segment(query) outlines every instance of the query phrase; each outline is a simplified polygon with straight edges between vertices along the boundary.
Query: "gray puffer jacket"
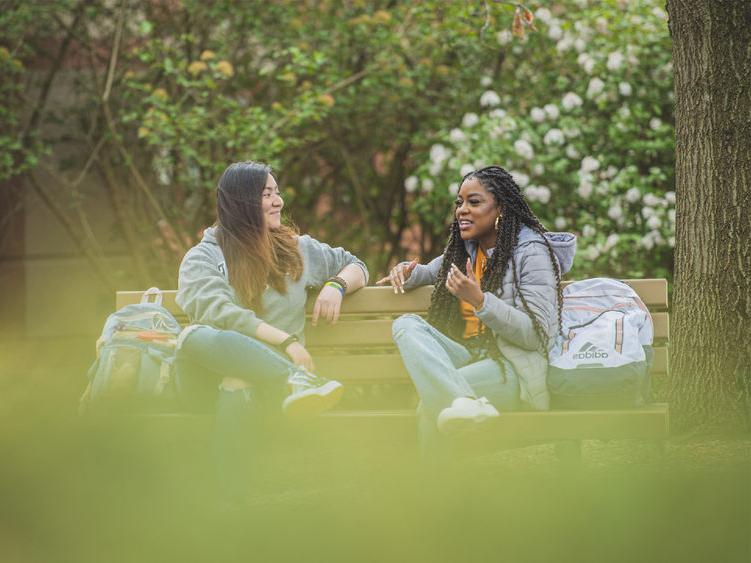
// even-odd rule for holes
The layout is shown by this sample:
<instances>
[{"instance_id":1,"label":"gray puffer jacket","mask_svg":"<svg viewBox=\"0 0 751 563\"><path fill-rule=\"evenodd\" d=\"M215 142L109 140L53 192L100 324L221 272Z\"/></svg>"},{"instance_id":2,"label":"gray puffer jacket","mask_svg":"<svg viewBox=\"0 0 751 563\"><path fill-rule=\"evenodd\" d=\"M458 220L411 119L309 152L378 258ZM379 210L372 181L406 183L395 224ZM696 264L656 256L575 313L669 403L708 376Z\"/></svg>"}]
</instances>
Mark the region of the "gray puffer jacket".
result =
<instances>
[{"instance_id":1,"label":"gray puffer jacket","mask_svg":"<svg viewBox=\"0 0 751 563\"><path fill-rule=\"evenodd\" d=\"M536 409L546 411L549 407L549 397L546 384L547 355L540 352L540 342L531 319L525 310L513 282L513 270L509 263L501 288L496 293L486 292L483 306L476 313L481 322L493 331L502 354L512 365L520 380L521 399ZM532 312L550 337L548 347L552 346L558 327L558 322L556 282L547 247L541 235L523 225L514 253L520 290ZM574 234L549 232L544 235L550 243L563 275L571 269L576 249L576 238ZM408 289L435 283L444 256L439 256L426 265L418 265L404 285ZM473 263L477 253L477 241L466 241L465 245Z\"/></svg>"}]
</instances>

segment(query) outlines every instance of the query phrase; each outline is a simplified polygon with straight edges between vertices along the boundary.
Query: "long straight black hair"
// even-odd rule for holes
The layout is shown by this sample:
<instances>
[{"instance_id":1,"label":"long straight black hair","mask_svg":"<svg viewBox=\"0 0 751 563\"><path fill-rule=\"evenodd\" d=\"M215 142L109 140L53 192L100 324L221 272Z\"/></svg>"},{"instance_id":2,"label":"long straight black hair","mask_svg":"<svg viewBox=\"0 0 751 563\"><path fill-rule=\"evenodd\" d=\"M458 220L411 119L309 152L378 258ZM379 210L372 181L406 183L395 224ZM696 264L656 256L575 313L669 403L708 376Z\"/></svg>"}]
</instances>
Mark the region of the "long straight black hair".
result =
<instances>
[{"instance_id":1,"label":"long straight black hair","mask_svg":"<svg viewBox=\"0 0 751 563\"><path fill-rule=\"evenodd\" d=\"M285 274L290 274L294 280L299 279L302 273L302 259L297 246L297 230L284 225L274 230L268 229L262 209L262 194L272 169L268 165L254 162L232 163L224 172L219 180L217 190L217 240L226 260L230 282L242 303L248 307L260 305L257 300L269 284L282 294L286 292Z\"/></svg>"}]
</instances>

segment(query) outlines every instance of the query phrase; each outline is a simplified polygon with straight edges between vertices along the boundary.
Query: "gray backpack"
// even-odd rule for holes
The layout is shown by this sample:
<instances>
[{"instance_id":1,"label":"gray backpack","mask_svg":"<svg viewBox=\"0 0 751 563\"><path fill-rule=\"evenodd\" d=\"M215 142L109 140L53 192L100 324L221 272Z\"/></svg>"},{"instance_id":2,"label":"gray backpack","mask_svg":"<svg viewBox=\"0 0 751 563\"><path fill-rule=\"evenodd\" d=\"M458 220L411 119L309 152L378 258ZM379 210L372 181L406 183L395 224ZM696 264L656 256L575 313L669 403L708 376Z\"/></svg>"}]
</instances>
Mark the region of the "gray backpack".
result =
<instances>
[{"instance_id":1,"label":"gray backpack","mask_svg":"<svg viewBox=\"0 0 751 563\"><path fill-rule=\"evenodd\" d=\"M181 330L180 325L171 313L162 306L162 294L158 288L151 288L144 292L140 303L128 305L109 315L97 344L97 358L88 372L88 385L81 400L81 412L106 405L106 412L121 410L130 411L174 410L177 402L177 387L174 376L174 363L176 339Z\"/></svg>"}]
</instances>

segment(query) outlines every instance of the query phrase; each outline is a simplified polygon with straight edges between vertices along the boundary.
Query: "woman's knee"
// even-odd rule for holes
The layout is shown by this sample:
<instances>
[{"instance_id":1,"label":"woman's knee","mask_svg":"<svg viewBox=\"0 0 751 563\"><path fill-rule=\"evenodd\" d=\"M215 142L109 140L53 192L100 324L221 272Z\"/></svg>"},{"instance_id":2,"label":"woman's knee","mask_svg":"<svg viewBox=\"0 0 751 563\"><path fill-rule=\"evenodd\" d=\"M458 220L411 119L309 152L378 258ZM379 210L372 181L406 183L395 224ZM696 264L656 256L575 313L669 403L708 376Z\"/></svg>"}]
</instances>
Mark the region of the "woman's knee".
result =
<instances>
[{"instance_id":1,"label":"woman's knee","mask_svg":"<svg viewBox=\"0 0 751 563\"><path fill-rule=\"evenodd\" d=\"M414 314L405 314L396 319L392 324L392 336L395 340L406 331L412 329L421 328L426 325L426 321L418 315Z\"/></svg>"}]
</instances>

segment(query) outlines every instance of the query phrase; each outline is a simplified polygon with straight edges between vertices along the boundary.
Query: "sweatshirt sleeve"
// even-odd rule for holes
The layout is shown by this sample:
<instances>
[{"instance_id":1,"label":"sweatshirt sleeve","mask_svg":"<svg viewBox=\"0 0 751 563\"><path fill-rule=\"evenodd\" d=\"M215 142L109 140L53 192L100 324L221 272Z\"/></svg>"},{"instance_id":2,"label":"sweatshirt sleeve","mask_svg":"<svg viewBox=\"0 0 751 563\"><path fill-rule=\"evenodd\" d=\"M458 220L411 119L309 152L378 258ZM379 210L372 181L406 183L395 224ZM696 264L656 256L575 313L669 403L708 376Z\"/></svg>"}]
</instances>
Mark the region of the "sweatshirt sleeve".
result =
<instances>
[{"instance_id":1,"label":"sweatshirt sleeve","mask_svg":"<svg viewBox=\"0 0 751 563\"><path fill-rule=\"evenodd\" d=\"M530 309L542 326L548 337L553 336L557 326L557 301L556 280L547 249L544 245L535 242L525 246L522 252L517 255L517 262L520 290ZM485 292L484 304L476 313L477 317L496 334L513 344L528 350L539 350L540 342L531 318L522 307L520 298L515 296L514 301L518 307L513 307L491 292Z\"/></svg>"},{"instance_id":2,"label":"sweatshirt sleeve","mask_svg":"<svg viewBox=\"0 0 751 563\"><path fill-rule=\"evenodd\" d=\"M365 264L355 256L341 247L334 248L307 235L301 235L300 240L300 245L304 255L306 283L309 287L320 287L330 278L337 275L346 265L355 264L363 271L366 286L370 274Z\"/></svg>"},{"instance_id":3,"label":"sweatshirt sleeve","mask_svg":"<svg viewBox=\"0 0 751 563\"><path fill-rule=\"evenodd\" d=\"M417 264L411 275L406 281L403 287L408 290L427 285L434 284L438 276L443 260L443 254L431 260L428 264ZM406 266L409 262L403 262Z\"/></svg>"},{"instance_id":4,"label":"sweatshirt sleeve","mask_svg":"<svg viewBox=\"0 0 751 563\"><path fill-rule=\"evenodd\" d=\"M259 326L263 321L252 311L240 305L235 292L227 278L207 251L199 246L188 251L179 268L176 302L188 316L192 323L209 325L219 329L229 329L254 337Z\"/></svg>"}]
</instances>

